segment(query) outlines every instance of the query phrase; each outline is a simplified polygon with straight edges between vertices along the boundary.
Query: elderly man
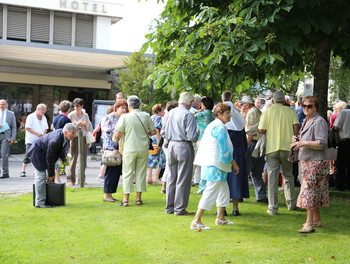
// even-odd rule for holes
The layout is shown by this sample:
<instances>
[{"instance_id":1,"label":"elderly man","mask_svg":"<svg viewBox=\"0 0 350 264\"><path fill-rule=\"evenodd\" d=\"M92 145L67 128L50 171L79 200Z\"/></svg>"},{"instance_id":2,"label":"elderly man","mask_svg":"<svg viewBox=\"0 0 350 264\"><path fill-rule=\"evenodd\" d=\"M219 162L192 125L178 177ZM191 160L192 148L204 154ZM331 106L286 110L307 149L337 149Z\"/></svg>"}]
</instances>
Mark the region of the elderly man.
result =
<instances>
[{"instance_id":1,"label":"elderly man","mask_svg":"<svg viewBox=\"0 0 350 264\"><path fill-rule=\"evenodd\" d=\"M186 210L188 203L191 186L192 171L193 167L194 155L193 143L197 141L199 134L196 132L197 126L194 116L189 111L192 105L194 98L193 94L186 92L180 94L179 102L179 106L169 112L166 121L163 125L161 133L162 136L169 141L168 150L168 162L170 173L167 183L166 196L166 208L166 214L185 215L195 214L192 212L187 212Z\"/></svg>"},{"instance_id":2,"label":"elderly man","mask_svg":"<svg viewBox=\"0 0 350 264\"><path fill-rule=\"evenodd\" d=\"M8 104L6 100L2 99L0 101L0 154L2 160L1 169L0 179L9 178L8 160L10 152L10 144L15 142L17 128L16 125L16 120L14 112L8 110Z\"/></svg>"},{"instance_id":3,"label":"elderly man","mask_svg":"<svg viewBox=\"0 0 350 264\"><path fill-rule=\"evenodd\" d=\"M337 167L336 178L336 189L341 191L345 191L346 189L350 189L350 164L349 160L350 152L350 106L348 103L344 108L339 114L334 123L334 126L337 131L339 131L340 142L338 148L337 162L336 167Z\"/></svg>"},{"instance_id":4,"label":"elderly man","mask_svg":"<svg viewBox=\"0 0 350 264\"><path fill-rule=\"evenodd\" d=\"M117 92L115 98L117 102L122 99L124 99L124 94L122 92L118 92L118 94Z\"/></svg>"},{"instance_id":5,"label":"elderly man","mask_svg":"<svg viewBox=\"0 0 350 264\"><path fill-rule=\"evenodd\" d=\"M265 155L256 158L251 156L254 150L258 140L261 138L262 134L259 133L258 125L260 120L261 112L256 106L251 96L244 96L241 101L241 105L242 111L246 112L246 122L245 128L247 139L248 146L247 153L247 162L248 172L251 172L252 181L254 186L256 198L254 202L267 203L266 192L266 187L264 182L262 178L262 173L264 168L265 162Z\"/></svg>"},{"instance_id":6,"label":"elderly man","mask_svg":"<svg viewBox=\"0 0 350 264\"><path fill-rule=\"evenodd\" d=\"M35 179L35 208L49 208L53 206L46 204L46 181L53 182L55 175L55 163L59 158L65 160L66 150L69 146L69 141L73 139L76 135L77 129L75 125L68 123L61 129L56 130L38 138L31 146L27 154L30 158L32 163L34 167Z\"/></svg>"},{"instance_id":7,"label":"elderly man","mask_svg":"<svg viewBox=\"0 0 350 264\"><path fill-rule=\"evenodd\" d=\"M288 210L294 210L296 205L295 189L294 180L292 172L292 163L288 161L288 156L293 135L297 135L299 130L299 122L295 110L289 107L283 105L285 101L285 95L280 91L276 91L273 96L273 105L262 113L258 128L262 134L266 134L266 144L265 153L267 162L268 180L268 208L267 213L271 215L277 214L278 208L278 183L281 164L282 166L284 185L284 193Z\"/></svg>"},{"instance_id":8,"label":"elderly man","mask_svg":"<svg viewBox=\"0 0 350 264\"><path fill-rule=\"evenodd\" d=\"M123 155L123 166L122 170L123 180L123 200L120 204L120 206L128 207L130 193L134 192L133 181L135 175L136 189L136 205L143 205L142 196L142 192L146 191L146 172L148 159L149 141L149 136L156 134L156 130L149 114L141 111L140 109L141 101L137 96L133 95L128 97L127 101L129 110L129 113L121 115L116 127L114 135L114 139L118 139L124 136Z\"/></svg>"},{"instance_id":9,"label":"elderly man","mask_svg":"<svg viewBox=\"0 0 350 264\"><path fill-rule=\"evenodd\" d=\"M27 166L30 162L30 160L27 154L28 151L33 142L40 137L41 137L45 134L46 134L48 127L47 119L46 119L45 115L47 108L45 104L38 104L36 108L36 111L28 115L26 121L25 128L26 132L25 139L26 148L26 152L22 165L22 171L20 175L22 177L26 177L26 173L25 171Z\"/></svg>"},{"instance_id":10,"label":"elderly man","mask_svg":"<svg viewBox=\"0 0 350 264\"><path fill-rule=\"evenodd\" d=\"M194 98L191 108L189 110L192 114L196 113L201 107L201 100L202 100L200 95L196 94L195 93Z\"/></svg>"}]
</instances>

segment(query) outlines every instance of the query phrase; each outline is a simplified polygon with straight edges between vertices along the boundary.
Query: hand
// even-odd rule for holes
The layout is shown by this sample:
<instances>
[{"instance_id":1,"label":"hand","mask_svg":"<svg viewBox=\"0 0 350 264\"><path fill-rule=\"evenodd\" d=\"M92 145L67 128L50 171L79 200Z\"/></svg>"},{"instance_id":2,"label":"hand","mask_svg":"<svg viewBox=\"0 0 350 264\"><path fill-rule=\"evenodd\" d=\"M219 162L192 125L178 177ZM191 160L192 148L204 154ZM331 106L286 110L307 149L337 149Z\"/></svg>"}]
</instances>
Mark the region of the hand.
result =
<instances>
[{"instance_id":1,"label":"hand","mask_svg":"<svg viewBox=\"0 0 350 264\"><path fill-rule=\"evenodd\" d=\"M293 136L292 139L293 144L294 143L298 141L299 139L299 137L297 136Z\"/></svg>"},{"instance_id":2,"label":"hand","mask_svg":"<svg viewBox=\"0 0 350 264\"><path fill-rule=\"evenodd\" d=\"M15 143L17 142L13 139L8 141L9 143L10 144Z\"/></svg>"},{"instance_id":3,"label":"hand","mask_svg":"<svg viewBox=\"0 0 350 264\"><path fill-rule=\"evenodd\" d=\"M300 148L305 146L306 144L306 142L304 141L297 141L293 143L289 146L294 150L295 150L295 151L300 149Z\"/></svg>"},{"instance_id":4,"label":"hand","mask_svg":"<svg viewBox=\"0 0 350 264\"><path fill-rule=\"evenodd\" d=\"M50 176L52 177L48 177L47 180L47 181L52 183L54 180L54 176Z\"/></svg>"},{"instance_id":5,"label":"hand","mask_svg":"<svg viewBox=\"0 0 350 264\"><path fill-rule=\"evenodd\" d=\"M235 176L236 175L238 174L240 170L236 162L233 160L232 163L233 168Z\"/></svg>"}]
</instances>

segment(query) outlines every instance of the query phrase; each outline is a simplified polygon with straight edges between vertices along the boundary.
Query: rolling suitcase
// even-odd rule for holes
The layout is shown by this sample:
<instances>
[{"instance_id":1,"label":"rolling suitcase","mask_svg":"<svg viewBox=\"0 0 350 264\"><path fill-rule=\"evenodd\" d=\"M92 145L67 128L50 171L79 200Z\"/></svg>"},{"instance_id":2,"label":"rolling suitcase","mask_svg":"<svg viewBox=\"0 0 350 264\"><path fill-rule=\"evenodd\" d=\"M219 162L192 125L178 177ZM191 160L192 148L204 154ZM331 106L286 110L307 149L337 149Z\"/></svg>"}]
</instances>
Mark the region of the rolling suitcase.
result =
<instances>
[{"instance_id":1,"label":"rolling suitcase","mask_svg":"<svg viewBox=\"0 0 350 264\"><path fill-rule=\"evenodd\" d=\"M46 185L46 203L47 205L60 206L64 206L65 204L65 183L53 183L47 182ZM33 206L35 206L35 184L33 184Z\"/></svg>"}]
</instances>

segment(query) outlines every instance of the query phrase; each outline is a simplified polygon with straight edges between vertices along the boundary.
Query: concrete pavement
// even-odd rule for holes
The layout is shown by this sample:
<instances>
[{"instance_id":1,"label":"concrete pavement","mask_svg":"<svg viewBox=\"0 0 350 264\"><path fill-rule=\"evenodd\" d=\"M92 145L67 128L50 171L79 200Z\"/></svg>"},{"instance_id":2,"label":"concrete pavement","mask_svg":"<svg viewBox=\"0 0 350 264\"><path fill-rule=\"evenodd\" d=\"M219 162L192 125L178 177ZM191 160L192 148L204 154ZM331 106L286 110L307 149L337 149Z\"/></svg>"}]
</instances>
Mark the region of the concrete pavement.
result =
<instances>
[{"instance_id":1,"label":"concrete pavement","mask_svg":"<svg viewBox=\"0 0 350 264\"><path fill-rule=\"evenodd\" d=\"M27 167L26 172L27 177L20 177L21 168L24 154L17 155L11 155L9 159L9 170L10 178L0 179L0 193L26 192L32 192L32 186L34 182L34 172L33 167L30 163ZM85 174L87 185L84 187L103 187L103 182L97 179L99 173L100 165L100 154L89 154L87 161L87 166ZM65 182L65 176L61 175L61 182ZM79 184L74 186L68 188L79 188ZM119 184L123 181L120 179Z\"/></svg>"}]
</instances>

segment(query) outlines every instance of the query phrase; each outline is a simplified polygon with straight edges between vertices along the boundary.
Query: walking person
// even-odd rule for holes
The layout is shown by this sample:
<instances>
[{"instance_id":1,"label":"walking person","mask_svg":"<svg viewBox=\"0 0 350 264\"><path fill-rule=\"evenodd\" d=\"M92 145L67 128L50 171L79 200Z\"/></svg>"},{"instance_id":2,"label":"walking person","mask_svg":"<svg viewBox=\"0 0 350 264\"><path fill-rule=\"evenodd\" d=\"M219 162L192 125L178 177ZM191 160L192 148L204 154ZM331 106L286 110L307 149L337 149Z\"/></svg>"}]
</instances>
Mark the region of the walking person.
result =
<instances>
[{"instance_id":1,"label":"walking person","mask_svg":"<svg viewBox=\"0 0 350 264\"><path fill-rule=\"evenodd\" d=\"M0 150L1 164L1 168L0 179L9 178L9 166L10 144L14 143L16 138L17 128L16 124L16 120L14 112L8 110L8 104L6 100L2 99L0 101Z\"/></svg>"}]
</instances>

